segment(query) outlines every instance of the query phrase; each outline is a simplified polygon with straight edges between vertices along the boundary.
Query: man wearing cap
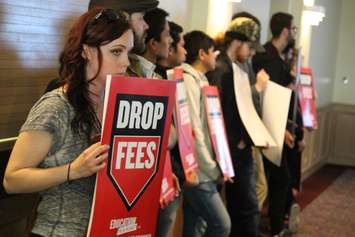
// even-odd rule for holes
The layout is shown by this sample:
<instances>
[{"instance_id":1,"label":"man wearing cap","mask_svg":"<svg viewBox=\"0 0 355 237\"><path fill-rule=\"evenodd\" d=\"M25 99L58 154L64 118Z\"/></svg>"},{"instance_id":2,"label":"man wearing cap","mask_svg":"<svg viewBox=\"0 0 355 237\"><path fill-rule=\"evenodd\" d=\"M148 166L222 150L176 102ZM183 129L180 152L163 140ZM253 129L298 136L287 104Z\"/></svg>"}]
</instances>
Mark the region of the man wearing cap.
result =
<instances>
[{"instance_id":1,"label":"man wearing cap","mask_svg":"<svg viewBox=\"0 0 355 237\"><path fill-rule=\"evenodd\" d=\"M251 45L251 51L250 59L254 56L256 52L264 52L265 50L260 44L260 39L261 23L256 17L251 14L247 12L240 12L233 15L232 21L229 26L229 30L234 30L240 32L251 32L255 35L251 37L255 40ZM253 146L253 154L255 170L256 186L256 192L258 200L259 206L260 211L267 197L267 184L265 174L261 149ZM242 63L238 61L237 64L248 74L250 82L252 86L252 93L254 105L257 111L259 116L262 117L262 94L267 82L256 81L256 76L251 64L251 60L248 60L248 62Z\"/></svg>"},{"instance_id":2,"label":"man wearing cap","mask_svg":"<svg viewBox=\"0 0 355 237\"><path fill-rule=\"evenodd\" d=\"M232 64L237 63L237 67L241 67L247 62L251 55L250 48L252 44L256 44L254 37L255 36L253 28L254 22L246 20L245 24L238 24L238 28L226 32L222 41L221 53L217 59L217 68L212 74L208 75L211 82L219 87L222 106L232 159L236 175L235 182L226 184L226 190L227 208L232 221L232 228L230 236L235 236L258 237L259 233L259 210L255 187L254 167L252 155L252 149L253 143L242 121L237 107L234 86L234 76ZM264 87L262 83L268 80L268 76L264 71L260 71L256 77L258 82L255 86L256 90L261 91Z\"/></svg>"},{"instance_id":3,"label":"man wearing cap","mask_svg":"<svg viewBox=\"0 0 355 237\"><path fill-rule=\"evenodd\" d=\"M144 77L148 76L144 72L142 68L142 63L136 54L142 54L145 49L145 44L146 32L149 27L147 23L145 22L144 17L145 12L156 8L160 1L154 0L91 0L89 4L89 9L96 6L101 7L110 8L116 10L122 10L129 14L129 18L134 34L134 47L129 55L130 59L130 65L127 70L127 73L132 76Z\"/></svg>"}]
</instances>

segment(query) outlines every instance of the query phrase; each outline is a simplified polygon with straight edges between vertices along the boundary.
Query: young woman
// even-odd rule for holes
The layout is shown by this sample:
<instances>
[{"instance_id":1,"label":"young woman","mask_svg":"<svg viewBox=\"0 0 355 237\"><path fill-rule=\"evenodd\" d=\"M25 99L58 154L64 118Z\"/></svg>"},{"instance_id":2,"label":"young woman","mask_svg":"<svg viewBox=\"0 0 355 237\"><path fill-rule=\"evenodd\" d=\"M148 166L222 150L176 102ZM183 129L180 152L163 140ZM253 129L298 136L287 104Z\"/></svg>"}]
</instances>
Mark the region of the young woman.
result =
<instances>
[{"instance_id":1,"label":"young woman","mask_svg":"<svg viewBox=\"0 0 355 237\"><path fill-rule=\"evenodd\" d=\"M22 127L17 141L14 147L5 173L4 186L8 193L21 193L40 192L41 200L37 209L38 214L32 232L34 236L62 236L81 237L85 235L89 219L96 172L105 167L108 147L99 143L91 144L91 138L100 132L103 104L105 82L107 74L124 74L129 65L128 52L133 46L133 34L125 15L108 9L95 8L81 16L71 29L63 51L60 57L60 76L63 80L63 84L60 88L45 94L32 108L25 123Z\"/></svg>"}]
</instances>

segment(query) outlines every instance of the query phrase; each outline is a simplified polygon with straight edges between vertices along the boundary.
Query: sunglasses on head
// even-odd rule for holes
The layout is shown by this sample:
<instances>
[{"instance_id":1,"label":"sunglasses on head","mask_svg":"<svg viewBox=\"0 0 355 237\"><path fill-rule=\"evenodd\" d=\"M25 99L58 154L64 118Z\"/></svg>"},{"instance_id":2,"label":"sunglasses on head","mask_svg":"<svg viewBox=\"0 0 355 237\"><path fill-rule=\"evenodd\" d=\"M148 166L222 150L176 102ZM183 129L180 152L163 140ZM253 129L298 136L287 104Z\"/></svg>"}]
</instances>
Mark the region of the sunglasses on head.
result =
<instances>
[{"instance_id":1,"label":"sunglasses on head","mask_svg":"<svg viewBox=\"0 0 355 237\"><path fill-rule=\"evenodd\" d=\"M103 9L97 14L95 16L89 23L90 26L92 26L96 24L100 21L104 21L107 23L109 23L115 21L119 19L127 19L126 15L122 12L118 12L112 9Z\"/></svg>"}]
</instances>

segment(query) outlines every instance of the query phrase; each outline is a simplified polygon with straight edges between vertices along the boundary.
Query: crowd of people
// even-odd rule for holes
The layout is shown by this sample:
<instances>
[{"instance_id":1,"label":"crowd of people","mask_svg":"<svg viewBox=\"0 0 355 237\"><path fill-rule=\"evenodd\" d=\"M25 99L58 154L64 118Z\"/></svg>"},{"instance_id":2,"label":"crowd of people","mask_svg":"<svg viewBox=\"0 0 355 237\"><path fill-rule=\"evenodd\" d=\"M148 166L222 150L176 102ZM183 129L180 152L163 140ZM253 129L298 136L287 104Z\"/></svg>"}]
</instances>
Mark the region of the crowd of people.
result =
<instances>
[{"instance_id":1,"label":"crowd of people","mask_svg":"<svg viewBox=\"0 0 355 237\"><path fill-rule=\"evenodd\" d=\"M277 167L263 155L262 150L269 147L255 147L240 116L236 102L233 68L234 64L248 75L254 106L261 118L263 94L270 80L286 88L295 89L295 62L288 57L295 46L295 28L292 15L281 12L274 14L270 19L271 40L262 46L260 42L261 24L256 17L246 12L235 13L227 30L215 39L200 31L185 32L180 24L168 20L169 13L158 7L158 0L90 0L88 11L79 18L72 27L60 56L60 65L58 78L50 82L45 94L34 105L21 129L6 170L4 186L8 193L21 193L40 192L41 200L37 209L37 215L32 232L32 237L66 236L81 237L85 235L88 226L95 182L95 174L106 167L108 146L95 141L101 129L106 74L162 79L167 79L167 70L178 66L183 69L183 76L196 147L198 169L193 179L185 179L177 143L175 125L171 124L169 144L174 179L180 195L171 202L163 204L158 215L156 236L161 237L169 236L173 228L178 208L183 205L183 236L248 237L260 237L260 214L263 207L267 206L271 236L281 236L297 231L297 216L299 209L295 199L299 191L300 158L304 147L302 120L298 106L290 106L281 164ZM229 146L236 176L233 180L223 176L216 160L208 130L207 117L202 96L202 87L206 85L216 85L219 90ZM294 92L290 104L297 103ZM223 201L221 189L226 197Z\"/></svg>"}]
</instances>

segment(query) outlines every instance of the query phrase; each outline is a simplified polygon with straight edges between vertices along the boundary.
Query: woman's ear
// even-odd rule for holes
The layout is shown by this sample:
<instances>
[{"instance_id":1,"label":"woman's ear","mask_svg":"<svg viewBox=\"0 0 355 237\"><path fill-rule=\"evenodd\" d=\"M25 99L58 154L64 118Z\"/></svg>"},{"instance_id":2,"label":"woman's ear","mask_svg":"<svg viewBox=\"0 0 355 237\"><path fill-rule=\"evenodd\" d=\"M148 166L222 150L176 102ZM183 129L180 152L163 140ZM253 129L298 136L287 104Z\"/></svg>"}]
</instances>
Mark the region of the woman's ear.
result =
<instances>
[{"instance_id":1,"label":"woman's ear","mask_svg":"<svg viewBox=\"0 0 355 237\"><path fill-rule=\"evenodd\" d=\"M83 49L81 54L84 59L88 61L91 61L95 55L95 50L97 49L87 46L89 45L84 44L83 47Z\"/></svg>"},{"instance_id":2,"label":"woman's ear","mask_svg":"<svg viewBox=\"0 0 355 237\"><path fill-rule=\"evenodd\" d=\"M88 55L87 57L88 51L88 47L85 43L83 46L83 48L81 53L82 59L83 57L86 61L88 59Z\"/></svg>"}]
</instances>

